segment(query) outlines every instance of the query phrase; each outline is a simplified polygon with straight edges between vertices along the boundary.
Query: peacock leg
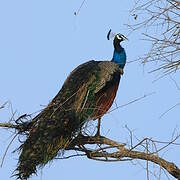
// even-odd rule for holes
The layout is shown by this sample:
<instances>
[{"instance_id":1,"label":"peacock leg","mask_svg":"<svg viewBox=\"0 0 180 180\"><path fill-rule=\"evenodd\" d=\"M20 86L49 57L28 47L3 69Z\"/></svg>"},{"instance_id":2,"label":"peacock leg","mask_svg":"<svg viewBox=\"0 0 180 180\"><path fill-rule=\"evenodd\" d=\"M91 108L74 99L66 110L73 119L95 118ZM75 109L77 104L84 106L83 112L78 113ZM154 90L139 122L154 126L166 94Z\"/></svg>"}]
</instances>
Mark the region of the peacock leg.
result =
<instances>
[{"instance_id":1,"label":"peacock leg","mask_svg":"<svg viewBox=\"0 0 180 180\"><path fill-rule=\"evenodd\" d=\"M101 122L101 118L98 118L97 131L95 135L96 136L100 136L100 128Z\"/></svg>"}]
</instances>

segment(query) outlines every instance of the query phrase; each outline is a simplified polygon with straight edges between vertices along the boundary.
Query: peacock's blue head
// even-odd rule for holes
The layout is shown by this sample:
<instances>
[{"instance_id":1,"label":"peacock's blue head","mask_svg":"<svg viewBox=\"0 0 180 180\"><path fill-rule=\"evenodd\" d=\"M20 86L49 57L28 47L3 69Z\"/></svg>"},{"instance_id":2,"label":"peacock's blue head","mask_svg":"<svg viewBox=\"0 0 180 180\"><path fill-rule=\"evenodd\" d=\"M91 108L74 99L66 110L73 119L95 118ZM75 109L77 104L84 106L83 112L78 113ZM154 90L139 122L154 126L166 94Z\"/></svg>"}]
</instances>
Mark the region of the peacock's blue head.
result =
<instances>
[{"instance_id":1,"label":"peacock's blue head","mask_svg":"<svg viewBox=\"0 0 180 180\"><path fill-rule=\"evenodd\" d=\"M124 49L124 48L119 44L123 41L128 39L123 35L119 33L115 35L114 38L113 45L114 43L114 51L113 55L112 62L119 64L120 67L123 68L124 68L124 67L126 63L126 53ZM111 30L110 30L107 37L108 37L109 40L109 37Z\"/></svg>"}]
</instances>

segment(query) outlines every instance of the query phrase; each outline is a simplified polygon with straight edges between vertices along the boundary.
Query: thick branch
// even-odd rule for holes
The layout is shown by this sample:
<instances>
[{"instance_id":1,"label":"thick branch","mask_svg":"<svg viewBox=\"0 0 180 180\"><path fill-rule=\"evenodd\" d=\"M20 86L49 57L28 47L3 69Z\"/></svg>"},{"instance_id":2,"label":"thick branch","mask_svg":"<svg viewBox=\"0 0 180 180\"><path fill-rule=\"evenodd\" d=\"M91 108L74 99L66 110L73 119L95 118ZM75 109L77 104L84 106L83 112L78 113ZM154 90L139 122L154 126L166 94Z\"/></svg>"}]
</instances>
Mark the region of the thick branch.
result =
<instances>
[{"instance_id":1,"label":"thick branch","mask_svg":"<svg viewBox=\"0 0 180 180\"><path fill-rule=\"evenodd\" d=\"M88 158L96 160L112 161L113 158L115 162L116 160L122 161L124 158L129 159L139 159L153 162L154 163L165 169L174 177L180 180L180 170L174 163L166 161L165 159L159 157L155 154L151 153L147 153L134 150L137 146L133 147L134 148L129 149L125 147L125 144L121 144L117 142L102 136L98 137L94 136L82 136L82 135L78 137L65 149L68 150L76 150L80 151L85 152ZM88 144L92 144L107 145L111 147L109 148L115 148L119 149L115 152L111 153L104 151L108 148L99 148L98 150L94 150L86 148L84 146ZM75 148L78 146L80 148Z\"/></svg>"},{"instance_id":2,"label":"thick branch","mask_svg":"<svg viewBox=\"0 0 180 180\"><path fill-rule=\"evenodd\" d=\"M152 162L167 170L171 175L179 180L180 180L180 170L175 164L157 156L157 153L151 153L148 151L144 152L135 150L138 146L143 145L142 143L148 139L149 138L147 138L143 140L133 147L129 149L124 146L127 144L122 144L110 139L103 136L89 136L79 135L73 140L71 142L65 149L66 150L72 150L79 151L84 153L86 153L81 155L85 155L90 159L109 162L112 161L123 161L128 160L139 159ZM22 124L16 125L9 123L0 123L0 127L11 128L15 129L19 132L17 133L20 134L28 129L29 125L29 123L27 122ZM98 145L98 148L92 149L88 148L90 147L85 147L88 145ZM80 154L76 155L74 156L80 156L78 155ZM73 156L75 155L71 156L69 157L75 157ZM110 152L107 151L110 150Z\"/></svg>"},{"instance_id":3,"label":"thick branch","mask_svg":"<svg viewBox=\"0 0 180 180\"><path fill-rule=\"evenodd\" d=\"M17 127L18 126L11 124L13 123L0 123L0 127L9 128L11 128L16 129Z\"/></svg>"}]
</instances>

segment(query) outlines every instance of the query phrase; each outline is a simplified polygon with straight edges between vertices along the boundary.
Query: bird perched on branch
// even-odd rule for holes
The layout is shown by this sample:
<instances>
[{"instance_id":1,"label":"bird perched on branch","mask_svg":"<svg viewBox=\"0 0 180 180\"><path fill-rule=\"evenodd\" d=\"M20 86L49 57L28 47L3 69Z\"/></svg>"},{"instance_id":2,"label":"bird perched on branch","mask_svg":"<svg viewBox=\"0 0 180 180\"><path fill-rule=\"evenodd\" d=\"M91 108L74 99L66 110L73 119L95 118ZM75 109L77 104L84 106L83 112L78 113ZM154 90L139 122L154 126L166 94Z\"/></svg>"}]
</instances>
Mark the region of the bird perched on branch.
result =
<instances>
[{"instance_id":1,"label":"bird perched on branch","mask_svg":"<svg viewBox=\"0 0 180 180\"><path fill-rule=\"evenodd\" d=\"M123 69L126 63L126 54L124 49L120 44L122 41L127 39L125 36L119 33L114 36L114 53L111 61L96 61L92 60L80 65L70 73L59 92L45 109L41 112L27 125L28 131L27 137L25 141L20 147L20 153L18 165L16 170L17 174L16 175L17 179L26 180L34 173L36 173L38 167L42 167L43 166L57 156L59 152L65 150L73 139L79 134L82 127L88 120L100 119L108 111L114 101L120 80L120 78L123 73ZM97 135L99 135L100 122L99 124ZM109 39L111 31L108 32L108 39Z\"/></svg>"}]
</instances>

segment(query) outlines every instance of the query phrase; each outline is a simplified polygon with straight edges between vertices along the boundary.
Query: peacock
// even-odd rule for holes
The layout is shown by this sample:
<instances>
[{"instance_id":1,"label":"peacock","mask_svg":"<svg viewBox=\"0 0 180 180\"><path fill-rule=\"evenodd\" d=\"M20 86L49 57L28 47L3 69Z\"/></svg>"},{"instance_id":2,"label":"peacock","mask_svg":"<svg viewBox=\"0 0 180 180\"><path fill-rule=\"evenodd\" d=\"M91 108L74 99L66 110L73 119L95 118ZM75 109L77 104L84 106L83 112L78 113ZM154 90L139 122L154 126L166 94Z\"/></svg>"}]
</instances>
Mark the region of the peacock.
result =
<instances>
[{"instance_id":1,"label":"peacock","mask_svg":"<svg viewBox=\"0 0 180 180\"><path fill-rule=\"evenodd\" d=\"M27 125L28 131L26 139L19 148L20 152L16 173L17 179L26 180L34 173L36 173L38 168L43 166L55 158L59 152L66 148L71 141L81 132L81 129L86 122L90 120L94 120L98 119L99 124L96 136L99 135L100 123L101 118L109 109L113 103L117 92L121 76L123 74L123 70L126 63L126 54L124 48L119 44L128 38L119 33L114 36L113 44L114 50L112 61L99 61L91 60L80 65L72 71L65 81L61 89L51 102ZM111 32L108 32L108 40Z\"/></svg>"}]
</instances>

